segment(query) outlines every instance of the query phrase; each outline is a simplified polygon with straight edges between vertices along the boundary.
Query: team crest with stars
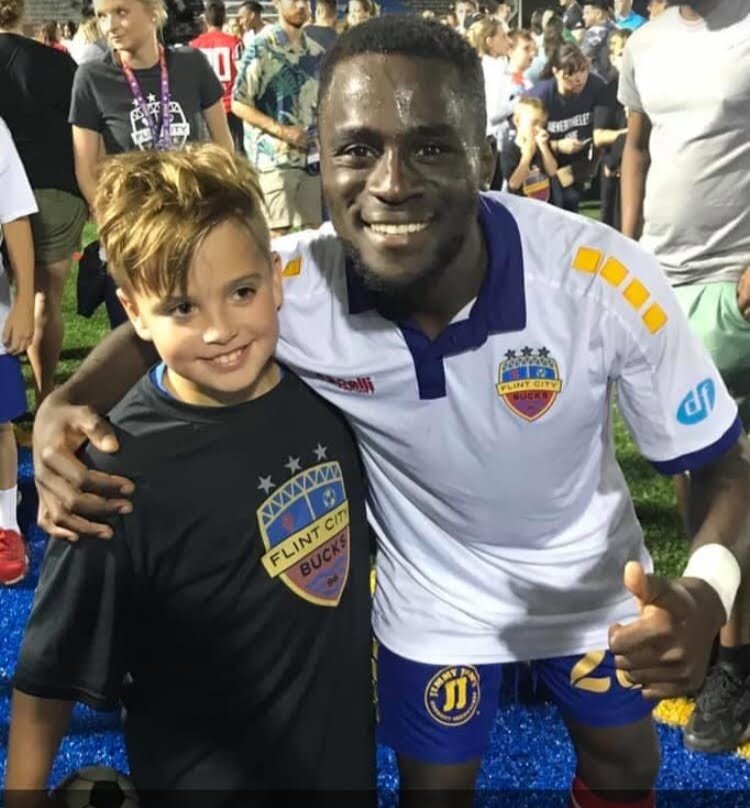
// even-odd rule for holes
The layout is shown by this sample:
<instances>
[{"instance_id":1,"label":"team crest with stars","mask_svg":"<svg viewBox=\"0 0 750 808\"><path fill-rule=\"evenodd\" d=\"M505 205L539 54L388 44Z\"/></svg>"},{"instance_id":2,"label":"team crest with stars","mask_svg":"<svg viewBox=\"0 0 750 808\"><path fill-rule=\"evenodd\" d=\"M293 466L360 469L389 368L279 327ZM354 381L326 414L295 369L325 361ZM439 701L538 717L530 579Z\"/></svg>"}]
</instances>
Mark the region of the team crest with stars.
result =
<instances>
[{"instance_id":1,"label":"team crest with stars","mask_svg":"<svg viewBox=\"0 0 750 808\"><path fill-rule=\"evenodd\" d=\"M277 487L270 476L260 478L258 488L269 495L257 510L259 528L266 551L261 560L270 577L279 579L297 595L316 605L334 607L338 605L348 577L350 560L350 529L349 506L340 463L326 459L326 447L318 445L314 452L317 464L303 470L300 458L290 457L285 466L293 476Z\"/></svg>"},{"instance_id":2,"label":"team crest with stars","mask_svg":"<svg viewBox=\"0 0 750 808\"><path fill-rule=\"evenodd\" d=\"M496 389L498 394L513 413L530 422L536 420L546 413L553 405L562 388L562 381L556 361L544 347L535 350L529 347L525 347L517 351L508 350L499 365Z\"/></svg>"}]
</instances>

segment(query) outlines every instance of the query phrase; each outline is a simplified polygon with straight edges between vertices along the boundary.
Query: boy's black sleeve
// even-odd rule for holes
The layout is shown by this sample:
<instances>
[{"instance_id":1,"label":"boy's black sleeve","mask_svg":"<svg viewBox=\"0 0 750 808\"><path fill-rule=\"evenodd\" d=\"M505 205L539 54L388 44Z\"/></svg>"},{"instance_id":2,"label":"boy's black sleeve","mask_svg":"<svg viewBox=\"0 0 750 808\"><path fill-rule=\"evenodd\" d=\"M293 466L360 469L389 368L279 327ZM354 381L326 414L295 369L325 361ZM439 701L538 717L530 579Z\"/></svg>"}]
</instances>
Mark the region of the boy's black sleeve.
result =
<instances>
[{"instance_id":1,"label":"boy's black sleeve","mask_svg":"<svg viewBox=\"0 0 750 808\"><path fill-rule=\"evenodd\" d=\"M503 146L500 156L502 174L504 179L509 182L510 178L518 166L521 160L521 150L514 141L507 141ZM518 193L518 188L514 191L508 188L511 193Z\"/></svg>"},{"instance_id":2,"label":"boy's black sleeve","mask_svg":"<svg viewBox=\"0 0 750 808\"><path fill-rule=\"evenodd\" d=\"M125 665L128 624L133 618L130 608L133 573L128 551L124 519L137 518L135 514L115 519L113 539L106 541L94 538L82 538L77 544L50 538L13 681L14 688L32 696L83 702L96 709L112 709L117 706Z\"/></svg>"}]
</instances>

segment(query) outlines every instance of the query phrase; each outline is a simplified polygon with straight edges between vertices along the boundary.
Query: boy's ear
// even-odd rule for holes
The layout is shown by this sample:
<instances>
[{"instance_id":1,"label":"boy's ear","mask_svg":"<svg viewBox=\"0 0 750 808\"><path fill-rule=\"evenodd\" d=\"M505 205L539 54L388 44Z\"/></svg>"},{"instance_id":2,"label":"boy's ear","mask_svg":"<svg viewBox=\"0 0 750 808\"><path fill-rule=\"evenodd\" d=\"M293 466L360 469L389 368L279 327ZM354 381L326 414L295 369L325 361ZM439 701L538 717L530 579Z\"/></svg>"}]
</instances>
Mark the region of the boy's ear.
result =
<instances>
[{"instance_id":1,"label":"boy's ear","mask_svg":"<svg viewBox=\"0 0 750 808\"><path fill-rule=\"evenodd\" d=\"M272 252L271 257L271 267L273 279L273 295L275 304L277 310L281 308L283 300L282 264L280 255L276 252Z\"/></svg>"},{"instance_id":2,"label":"boy's ear","mask_svg":"<svg viewBox=\"0 0 750 808\"><path fill-rule=\"evenodd\" d=\"M116 291L117 297L140 338L147 341L152 341L150 331L145 324L134 299L124 290L118 287Z\"/></svg>"}]
</instances>

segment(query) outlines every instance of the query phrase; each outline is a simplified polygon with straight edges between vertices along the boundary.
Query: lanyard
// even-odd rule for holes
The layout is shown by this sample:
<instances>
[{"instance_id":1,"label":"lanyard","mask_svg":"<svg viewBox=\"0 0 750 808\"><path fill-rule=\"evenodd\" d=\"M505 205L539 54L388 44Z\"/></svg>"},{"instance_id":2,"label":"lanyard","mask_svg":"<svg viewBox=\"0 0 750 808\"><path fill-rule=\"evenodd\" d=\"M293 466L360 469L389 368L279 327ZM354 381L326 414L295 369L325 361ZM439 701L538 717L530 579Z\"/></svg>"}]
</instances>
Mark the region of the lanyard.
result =
<instances>
[{"instance_id":1,"label":"lanyard","mask_svg":"<svg viewBox=\"0 0 750 808\"><path fill-rule=\"evenodd\" d=\"M130 87L132 94L143 117L150 131L152 139L152 147L160 151L171 150L172 144L170 129L170 89L164 47L159 47L159 59L161 86L161 132L157 134L157 125L149 110L140 87L132 69L128 64L122 61L122 68Z\"/></svg>"}]
</instances>

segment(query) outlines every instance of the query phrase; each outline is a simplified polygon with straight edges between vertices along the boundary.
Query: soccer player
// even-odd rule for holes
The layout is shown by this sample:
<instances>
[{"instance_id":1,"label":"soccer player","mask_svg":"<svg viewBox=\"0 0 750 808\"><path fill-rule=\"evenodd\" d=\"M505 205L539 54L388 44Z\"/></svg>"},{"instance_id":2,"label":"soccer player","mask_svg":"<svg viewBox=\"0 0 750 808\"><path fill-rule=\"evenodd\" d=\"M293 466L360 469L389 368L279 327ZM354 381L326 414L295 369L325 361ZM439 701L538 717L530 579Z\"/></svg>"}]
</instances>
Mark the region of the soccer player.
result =
<instances>
[{"instance_id":1,"label":"soccer player","mask_svg":"<svg viewBox=\"0 0 750 808\"><path fill-rule=\"evenodd\" d=\"M320 78L321 172L332 225L278 240L286 282L278 356L348 416L358 438L368 474L370 517L379 541L374 616L380 737L397 751L404 805L424 805L423 789L432 789L429 805L471 805L475 776L493 724L502 662L527 659L548 685L564 715L576 753L575 805L650 805L660 757L651 714L654 699L683 693L703 678L713 634L726 620L748 556L743 534L750 508L750 464L735 405L701 344L692 334L655 260L610 228L519 197L479 193L493 156L485 135L481 63L469 44L445 26L408 17L386 16L350 30L330 50ZM109 451L117 448L107 424L96 416L120 396L144 361L133 332L123 328L95 350L68 385L53 394L38 415L36 456L43 505L41 521L55 536L109 535L98 514L126 503L130 483L93 474L71 454L86 434ZM623 475L614 458L610 403L616 389L619 405L644 454L664 473L689 467L707 495L708 506L684 575L673 581L654 575Z\"/></svg>"},{"instance_id":2,"label":"soccer player","mask_svg":"<svg viewBox=\"0 0 750 808\"><path fill-rule=\"evenodd\" d=\"M0 247L5 243L10 261L7 270L0 252L0 583L8 585L23 580L29 567L26 547L17 522L17 451L12 421L26 412L27 404L19 357L31 344L34 328L34 254L32 233L29 216L37 212L37 206L24 168L5 120L0 119ZM10 279L15 281L15 299L11 293Z\"/></svg>"},{"instance_id":3,"label":"soccer player","mask_svg":"<svg viewBox=\"0 0 750 808\"><path fill-rule=\"evenodd\" d=\"M103 171L94 209L120 299L140 337L152 343L162 359L109 414L122 451L110 457L89 447L85 458L101 470L134 477L137 487L132 513L113 518L114 541L54 542L49 546L15 675L6 787L9 807L31 790L44 789L74 700L99 708L126 705L125 736L132 776L145 805L269 805L244 789L374 790L374 727L370 681L369 546L359 456L346 422L297 378L273 361L282 295L279 256L271 253L257 176L248 163L213 145L180 153L138 152L109 161Z\"/></svg>"}]
</instances>

